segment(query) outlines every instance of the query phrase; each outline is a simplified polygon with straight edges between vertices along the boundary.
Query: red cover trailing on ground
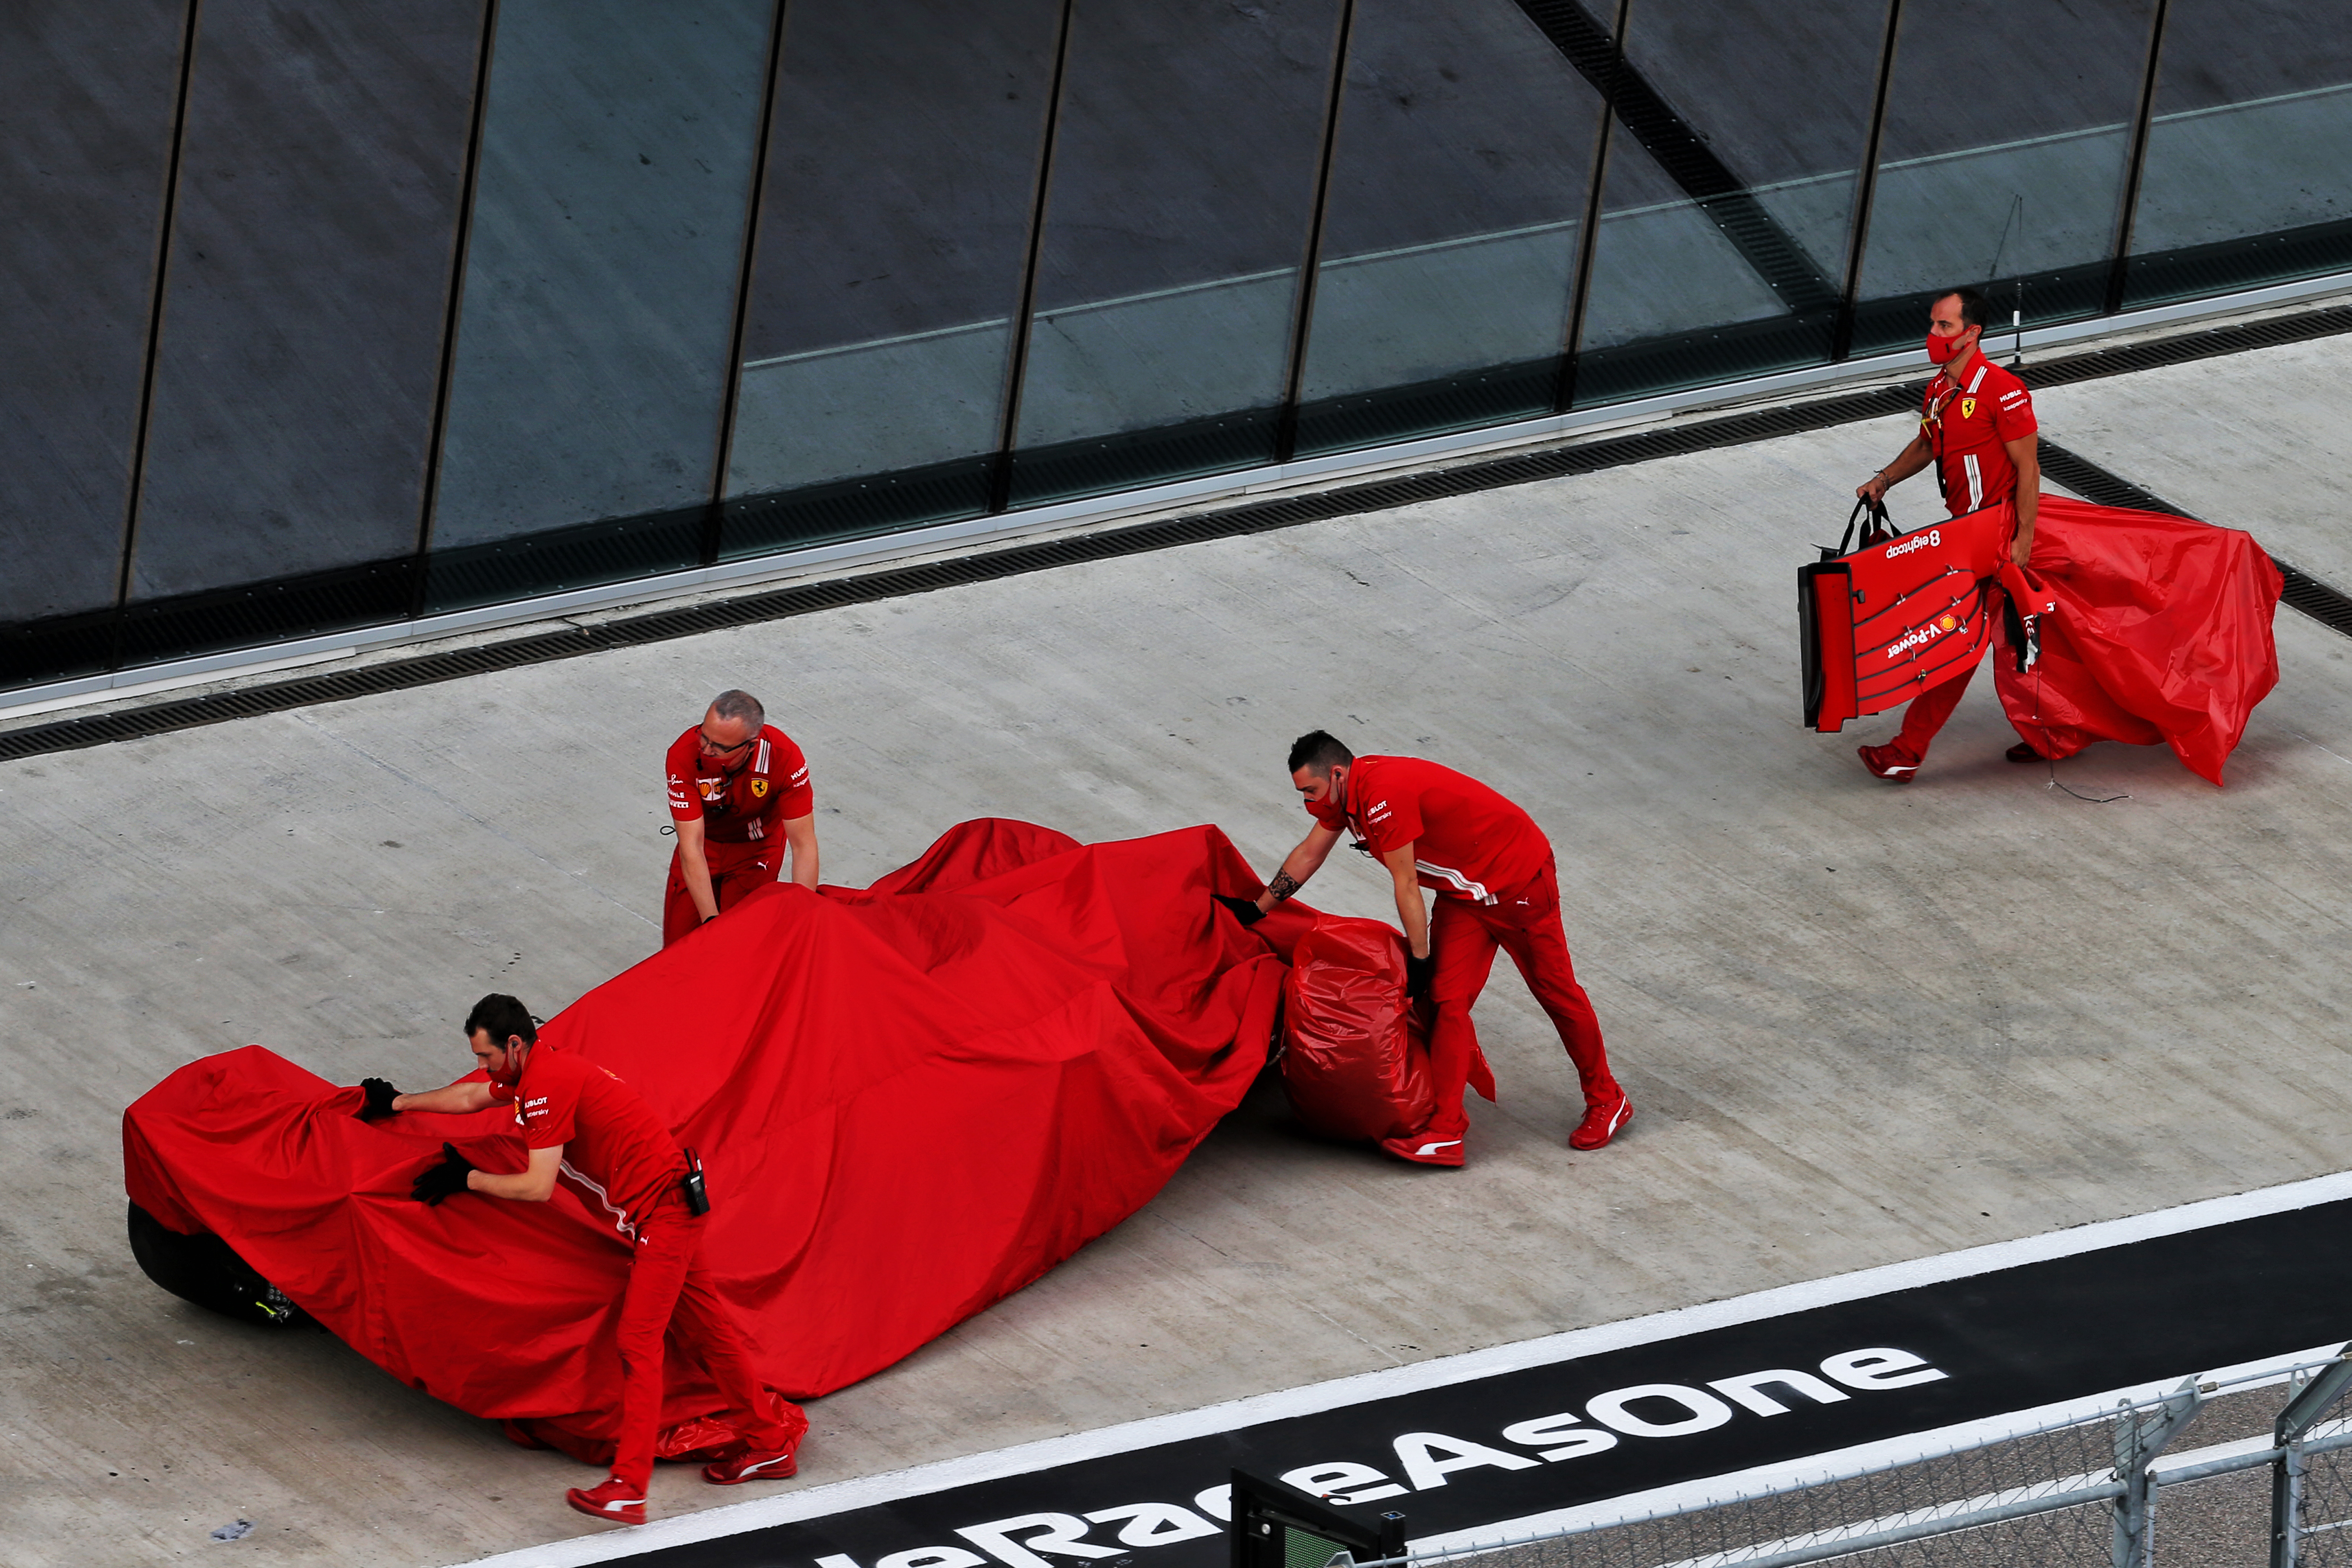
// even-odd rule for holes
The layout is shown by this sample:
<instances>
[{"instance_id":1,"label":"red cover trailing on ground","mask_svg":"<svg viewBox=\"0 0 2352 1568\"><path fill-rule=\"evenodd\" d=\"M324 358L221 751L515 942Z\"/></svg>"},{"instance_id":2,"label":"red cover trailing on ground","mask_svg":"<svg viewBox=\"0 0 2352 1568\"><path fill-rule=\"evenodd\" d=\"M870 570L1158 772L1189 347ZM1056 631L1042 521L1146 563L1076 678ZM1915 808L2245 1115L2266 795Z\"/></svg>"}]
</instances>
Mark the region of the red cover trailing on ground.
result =
<instances>
[{"instance_id":1,"label":"red cover trailing on ground","mask_svg":"<svg viewBox=\"0 0 2352 1568\"><path fill-rule=\"evenodd\" d=\"M717 922L588 994L546 1026L540 1047L583 1052L633 1084L704 1159L715 1204L705 1254L761 1346L767 1383L785 1395L820 1395L886 1366L1040 1275L1145 1204L1246 1089L1266 1058L1284 965L1209 898L1255 892L1259 880L1213 826L1091 847L1025 824L981 820L951 830L921 860L864 890L764 889ZM335 1334L399 1378L511 1431L601 1463L617 1422L618 1379L610 1338L628 1257L562 1187L554 1202L528 1205L463 1195L431 1209L408 1199L409 1184L446 1138L488 1169L520 1170L524 1157L509 1112L357 1121L358 1090L337 1088L257 1046L191 1063L131 1106L123 1123L129 1195L173 1230L214 1233ZM673 1458L729 1441L702 1369L672 1362L663 1451Z\"/></svg>"},{"instance_id":2,"label":"red cover trailing on ground","mask_svg":"<svg viewBox=\"0 0 2352 1568\"><path fill-rule=\"evenodd\" d=\"M2063 759L2099 739L2169 746L2188 768L2216 785L2257 704L2278 682L2273 621L2284 582L2274 563L2249 534L2165 514L2102 507L2045 495L2040 504L2029 574L2057 611L2040 621L2040 663L2021 673L2007 649L1995 657L1999 689L2005 710L2017 728L2045 756Z\"/></svg>"}]
</instances>

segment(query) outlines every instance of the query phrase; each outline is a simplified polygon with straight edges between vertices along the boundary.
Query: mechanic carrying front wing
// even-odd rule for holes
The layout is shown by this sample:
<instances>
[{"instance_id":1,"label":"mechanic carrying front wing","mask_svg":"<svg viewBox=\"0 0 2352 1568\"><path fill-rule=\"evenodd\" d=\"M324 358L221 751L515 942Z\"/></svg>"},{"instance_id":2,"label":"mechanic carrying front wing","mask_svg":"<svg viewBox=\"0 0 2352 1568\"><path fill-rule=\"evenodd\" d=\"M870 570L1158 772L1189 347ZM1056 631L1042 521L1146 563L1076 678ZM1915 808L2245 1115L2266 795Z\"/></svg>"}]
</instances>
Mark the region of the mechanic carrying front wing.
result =
<instances>
[{"instance_id":1,"label":"mechanic carrying front wing","mask_svg":"<svg viewBox=\"0 0 2352 1568\"><path fill-rule=\"evenodd\" d=\"M1948 508L1955 518L2015 499L2016 525L2011 557L2021 569L2032 551L2039 497L2038 428L2030 393L2016 376L1994 364L1980 350L1990 304L1979 291L1963 287L1932 303L1927 353L1941 369L1925 389L1920 431L1897 458L1854 493L1881 503L1889 487L1935 463ZM1874 776L1899 784L1913 780L1934 738L1955 710L1974 674L1974 664L1910 700L1898 735L1888 744L1858 748L1864 764ZM2005 754L2016 763L2040 760L2032 746L2021 740Z\"/></svg>"},{"instance_id":2,"label":"mechanic carrying front wing","mask_svg":"<svg viewBox=\"0 0 2352 1568\"><path fill-rule=\"evenodd\" d=\"M494 993L477 1003L464 1028L487 1081L467 1078L430 1092L401 1095L383 1079L364 1079L363 1121L407 1110L463 1114L511 1103L530 1153L527 1170L508 1175L477 1169L451 1145L417 1177L412 1196L431 1205L464 1191L521 1202L544 1202L561 1177L633 1247L631 1268L615 1337L624 1373L621 1428L610 1477L595 1488L568 1489L566 1502L585 1514L617 1522L643 1522L664 1396L665 1333L707 1366L746 1441L703 1468L705 1479L721 1485L792 1476L796 1437L774 1419L744 1331L699 1260L709 1204L688 1159L646 1101L610 1071L572 1053L536 1049L536 1025L520 1000Z\"/></svg>"},{"instance_id":3,"label":"mechanic carrying front wing","mask_svg":"<svg viewBox=\"0 0 2352 1568\"><path fill-rule=\"evenodd\" d=\"M1462 1100L1478 1048L1470 1012L1488 977L1497 947L1509 953L1578 1069L1587 1110L1568 1143L1580 1152L1603 1147L1632 1118L1631 1101L1612 1075L1597 1016L1575 975L1560 918L1556 865L1550 843L1527 812L1486 784L1434 763L1412 757L1357 756L1328 731L1314 731L1295 741L1288 758L1292 780L1315 824L1255 900L1216 898L1246 926L1299 890L1348 830L1389 870L1408 946L1408 995L1434 1003L1429 1063L1435 1109L1426 1127L1380 1142L1382 1151L1410 1163L1461 1167L1468 1125ZM1434 912L1423 902L1423 887L1434 893Z\"/></svg>"}]
</instances>

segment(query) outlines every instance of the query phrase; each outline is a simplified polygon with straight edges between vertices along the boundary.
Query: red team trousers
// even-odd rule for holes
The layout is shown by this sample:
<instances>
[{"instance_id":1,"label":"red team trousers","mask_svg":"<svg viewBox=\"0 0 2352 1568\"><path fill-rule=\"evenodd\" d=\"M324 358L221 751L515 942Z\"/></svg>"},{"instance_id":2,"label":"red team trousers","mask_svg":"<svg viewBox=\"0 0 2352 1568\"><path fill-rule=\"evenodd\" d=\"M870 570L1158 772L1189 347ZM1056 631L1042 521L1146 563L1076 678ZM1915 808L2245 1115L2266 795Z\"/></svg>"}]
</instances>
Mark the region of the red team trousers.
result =
<instances>
[{"instance_id":1,"label":"red team trousers","mask_svg":"<svg viewBox=\"0 0 2352 1568\"><path fill-rule=\"evenodd\" d=\"M624 1375L620 1429L611 1475L641 1496L649 1485L664 1400L665 1336L708 1368L745 1439L759 1449L782 1448L791 1435L767 1415L770 1404L754 1367L750 1342L731 1310L715 1289L698 1258L707 1216L691 1215L677 1192L667 1189L643 1215L615 1336Z\"/></svg>"},{"instance_id":2,"label":"red team trousers","mask_svg":"<svg viewBox=\"0 0 2352 1568\"><path fill-rule=\"evenodd\" d=\"M1908 703L1898 735L1885 748L1902 761L1916 766L1924 761L1933 739L1952 715L1969 684L1978 667L1974 662L1957 675L1920 693Z\"/></svg>"},{"instance_id":3,"label":"red team trousers","mask_svg":"<svg viewBox=\"0 0 2352 1568\"><path fill-rule=\"evenodd\" d=\"M736 843L712 843L706 839L704 852L718 910L723 913L757 888L777 879L782 839ZM703 923L686 884L678 854L675 849L665 893L663 939L665 947L683 939Z\"/></svg>"},{"instance_id":4,"label":"red team trousers","mask_svg":"<svg viewBox=\"0 0 2352 1568\"><path fill-rule=\"evenodd\" d=\"M1430 994L1436 1012L1431 1039L1431 1067L1437 1110L1429 1131L1456 1136L1467 1128L1462 1100L1477 1046L1469 1013L1486 983L1497 948L1508 954L1554 1026L1578 1071L1588 1104L1602 1103L1619 1091L1607 1063L1602 1036L1588 995L1575 978L1559 914L1556 864L1549 858L1540 873L1524 887L1502 895L1495 906L1451 896L1434 897L1431 937L1435 964Z\"/></svg>"}]
</instances>

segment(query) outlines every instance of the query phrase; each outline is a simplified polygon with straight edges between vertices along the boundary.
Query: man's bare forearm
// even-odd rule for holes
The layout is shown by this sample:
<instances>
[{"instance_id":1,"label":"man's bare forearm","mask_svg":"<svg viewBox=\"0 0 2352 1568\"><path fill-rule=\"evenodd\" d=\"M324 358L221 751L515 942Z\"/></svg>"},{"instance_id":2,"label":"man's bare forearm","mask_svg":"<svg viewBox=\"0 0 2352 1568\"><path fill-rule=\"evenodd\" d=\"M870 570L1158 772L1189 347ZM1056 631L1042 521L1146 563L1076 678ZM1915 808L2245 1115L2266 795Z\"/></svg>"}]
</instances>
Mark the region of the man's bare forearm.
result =
<instances>
[{"instance_id":1,"label":"man's bare forearm","mask_svg":"<svg viewBox=\"0 0 2352 1568\"><path fill-rule=\"evenodd\" d=\"M462 1080L435 1090L396 1095L391 1103L394 1111L417 1111L432 1113L466 1114L487 1108L491 1102L488 1086L479 1081Z\"/></svg>"},{"instance_id":2,"label":"man's bare forearm","mask_svg":"<svg viewBox=\"0 0 2352 1568\"><path fill-rule=\"evenodd\" d=\"M1426 958L1431 952L1428 912L1424 897L1415 880L1398 879L1394 890L1400 919L1404 930L1409 952L1416 958Z\"/></svg>"},{"instance_id":3,"label":"man's bare forearm","mask_svg":"<svg viewBox=\"0 0 2352 1568\"><path fill-rule=\"evenodd\" d=\"M813 816L783 822L791 858L789 880L812 891L816 890L820 885L820 855Z\"/></svg>"},{"instance_id":4,"label":"man's bare forearm","mask_svg":"<svg viewBox=\"0 0 2352 1568\"><path fill-rule=\"evenodd\" d=\"M1915 437L1896 458L1870 480L1857 488L1856 493L1883 500L1887 489L1924 469L1931 459L1932 455L1924 437Z\"/></svg>"},{"instance_id":5,"label":"man's bare forearm","mask_svg":"<svg viewBox=\"0 0 2352 1568\"><path fill-rule=\"evenodd\" d=\"M1338 835L1324 836L1313 833L1294 848L1256 901L1261 912L1270 912L1273 908L1295 895L1323 864Z\"/></svg>"},{"instance_id":6,"label":"man's bare forearm","mask_svg":"<svg viewBox=\"0 0 2352 1568\"><path fill-rule=\"evenodd\" d=\"M706 858L699 843L690 847L682 843L678 850L681 875L699 918L706 921L718 913L715 894Z\"/></svg>"},{"instance_id":7,"label":"man's bare forearm","mask_svg":"<svg viewBox=\"0 0 2352 1568\"><path fill-rule=\"evenodd\" d=\"M2015 495L2016 531L2012 545L2012 559L2021 568L2030 559L2038 516L2039 478L2038 437L2027 437L2006 444L2017 470Z\"/></svg>"}]
</instances>

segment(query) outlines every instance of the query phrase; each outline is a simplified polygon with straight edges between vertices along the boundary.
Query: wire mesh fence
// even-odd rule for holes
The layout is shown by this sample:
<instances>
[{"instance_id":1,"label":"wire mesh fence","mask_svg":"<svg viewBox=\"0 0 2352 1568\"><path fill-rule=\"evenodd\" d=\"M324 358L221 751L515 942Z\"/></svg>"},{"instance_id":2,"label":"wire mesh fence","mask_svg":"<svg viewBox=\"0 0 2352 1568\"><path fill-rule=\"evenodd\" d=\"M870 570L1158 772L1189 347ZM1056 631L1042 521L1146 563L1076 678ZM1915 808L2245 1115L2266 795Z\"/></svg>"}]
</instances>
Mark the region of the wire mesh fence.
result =
<instances>
[{"instance_id":1,"label":"wire mesh fence","mask_svg":"<svg viewBox=\"0 0 2352 1568\"><path fill-rule=\"evenodd\" d=\"M2296 1530L2300 1538L2298 1561L2302 1568L2352 1568L2352 1447L2313 1453L2305 1458L2296 1510ZM2314 1436L2319 1442L2339 1435L2351 1423L2338 1422Z\"/></svg>"},{"instance_id":2,"label":"wire mesh fence","mask_svg":"<svg viewBox=\"0 0 2352 1568\"><path fill-rule=\"evenodd\" d=\"M1453 1542L1387 1560L1381 1568L1789 1568L1833 1561L1847 1568L2352 1568L2352 1359L2338 1358L2228 1383L2201 1382L2092 1415L2000 1431L1895 1461L1791 1476L1682 1506L1506 1539ZM1299 1539L1282 1568L1326 1568L1335 1545L1330 1540Z\"/></svg>"}]
</instances>

